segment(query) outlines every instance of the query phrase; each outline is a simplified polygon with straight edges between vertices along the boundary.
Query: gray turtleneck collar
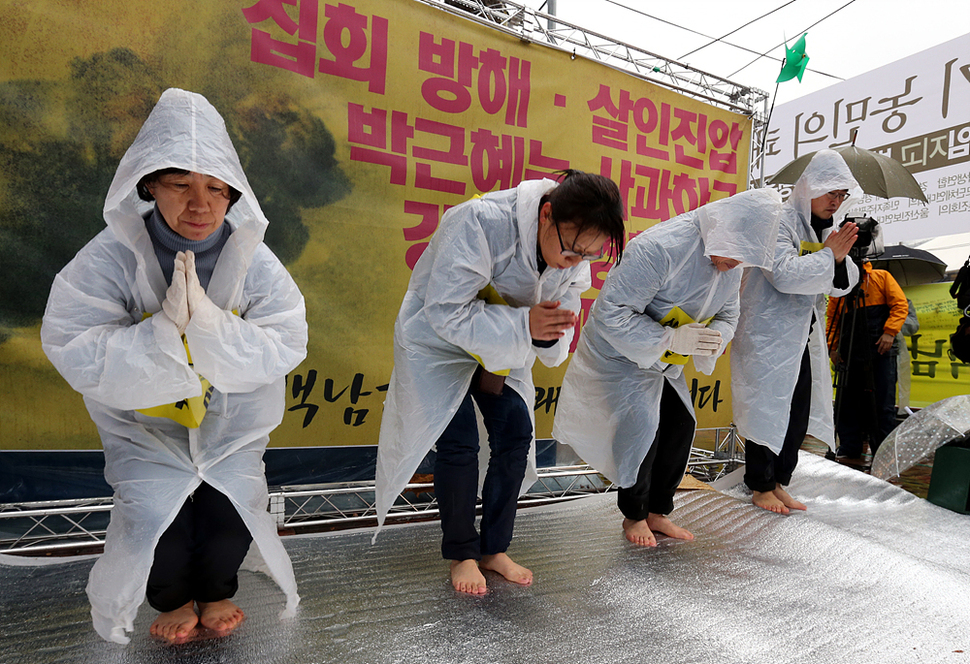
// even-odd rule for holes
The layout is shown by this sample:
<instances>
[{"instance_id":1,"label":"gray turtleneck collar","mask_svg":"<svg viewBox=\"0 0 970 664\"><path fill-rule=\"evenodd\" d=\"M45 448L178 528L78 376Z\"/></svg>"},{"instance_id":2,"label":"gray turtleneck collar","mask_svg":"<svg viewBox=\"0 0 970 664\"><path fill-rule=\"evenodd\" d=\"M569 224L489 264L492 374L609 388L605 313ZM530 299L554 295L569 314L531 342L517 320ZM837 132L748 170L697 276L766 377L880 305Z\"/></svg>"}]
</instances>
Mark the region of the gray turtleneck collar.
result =
<instances>
[{"instance_id":1,"label":"gray turtleneck collar","mask_svg":"<svg viewBox=\"0 0 970 664\"><path fill-rule=\"evenodd\" d=\"M217 260L232 230L227 221L208 237L198 241L187 239L173 231L164 220L156 205L153 210L146 218L146 227L151 238L154 250L166 280L166 284L171 284L176 254L180 251L192 250L195 254L196 270L202 288L207 289Z\"/></svg>"}]
</instances>

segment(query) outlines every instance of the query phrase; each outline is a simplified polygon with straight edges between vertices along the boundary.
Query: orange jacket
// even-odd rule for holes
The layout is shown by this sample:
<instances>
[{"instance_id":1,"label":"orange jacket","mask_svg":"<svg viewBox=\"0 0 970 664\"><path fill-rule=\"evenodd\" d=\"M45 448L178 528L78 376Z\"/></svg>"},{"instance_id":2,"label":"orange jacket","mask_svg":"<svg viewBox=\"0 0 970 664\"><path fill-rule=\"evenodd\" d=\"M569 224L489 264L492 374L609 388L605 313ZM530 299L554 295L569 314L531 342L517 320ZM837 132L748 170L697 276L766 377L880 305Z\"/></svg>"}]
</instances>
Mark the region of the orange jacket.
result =
<instances>
[{"instance_id":1,"label":"orange jacket","mask_svg":"<svg viewBox=\"0 0 970 664\"><path fill-rule=\"evenodd\" d=\"M884 333L894 337L899 333L908 313L908 304L904 293L892 275L885 270L873 269L870 262L863 263L864 272L861 279L866 306L888 305L890 312L884 327ZM843 298L835 297L829 297L826 314L827 322L827 336L829 349L837 348L840 326L836 313Z\"/></svg>"}]
</instances>

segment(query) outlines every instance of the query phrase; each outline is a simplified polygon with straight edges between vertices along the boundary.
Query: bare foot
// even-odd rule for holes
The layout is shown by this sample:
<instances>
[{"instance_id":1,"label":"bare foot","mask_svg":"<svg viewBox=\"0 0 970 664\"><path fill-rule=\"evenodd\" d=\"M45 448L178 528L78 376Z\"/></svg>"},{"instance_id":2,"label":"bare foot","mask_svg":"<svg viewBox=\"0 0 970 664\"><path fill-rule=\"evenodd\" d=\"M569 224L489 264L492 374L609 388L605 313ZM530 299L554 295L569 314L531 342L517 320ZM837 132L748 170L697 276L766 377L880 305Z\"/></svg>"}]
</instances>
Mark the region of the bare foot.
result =
<instances>
[{"instance_id":1,"label":"bare foot","mask_svg":"<svg viewBox=\"0 0 970 664\"><path fill-rule=\"evenodd\" d=\"M194 601L190 601L185 605L172 611L161 613L152 624L150 628L151 635L176 643L182 642L189 637L199 622L199 618L194 609Z\"/></svg>"},{"instance_id":2,"label":"bare foot","mask_svg":"<svg viewBox=\"0 0 970 664\"><path fill-rule=\"evenodd\" d=\"M665 515L650 513L647 518L646 522L651 531L655 533L660 533L676 539L687 540L689 541L694 539L693 534L683 528L676 525Z\"/></svg>"},{"instance_id":3,"label":"bare foot","mask_svg":"<svg viewBox=\"0 0 970 664\"><path fill-rule=\"evenodd\" d=\"M752 501L754 505L766 510L785 515L789 514L789 508L775 495L774 491L768 491L764 492L754 491Z\"/></svg>"},{"instance_id":4,"label":"bare foot","mask_svg":"<svg viewBox=\"0 0 970 664\"><path fill-rule=\"evenodd\" d=\"M236 628L244 619L244 612L230 600L227 599L209 603L198 602L201 614L199 622L205 627L217 632L229 632Z\"/></svg>"},{"instance_id":5,"label":"bare foot","mask_svg":"<svg viewBox=\"0 0 970 664\"><path fill-rule=\"evenodd\" d=\"M779 485L777 485L773 492L778 499L783 503L786 508L805 511L808 508L804 504L794 499Z\"/></svg>"},{"instance_id":6,"label":"bare foot","mask_svg":"<svg viewBox=\"0 0 970 664\"><path fill-rule=\"evenodd\" d=\"M656 546L656 540L654 535L646 520L633 520L624 518L623 523L623 529L627 540L633 543L641 546L652 547Z\"/></svg>"},{"instance_id":7,"label":"bare foot","mask_svg":"<svg viewBox=\"0 0 970 664\"><path fill-rule=\"evenodd\" d=\"M479 565L483 569L494 571L498 573L511 582L526 586L531 585L533 580L533 573L528 569L516 563L505 553L496 553L498 554L483 555Z\"/></svg>"},{"instance_id":8,"label":"bare foot","mask_svg":"<svg viewBox=\"0 0 970 664\"><path fill-rule=\"evenodd\" d=\"M486 593L486 581L479 568L478 563L475 559L468 559L461 561L451 561L451 577L452 583L456 591L468 593L475 595L481 595Z\"/></svg>"}]
</instances>

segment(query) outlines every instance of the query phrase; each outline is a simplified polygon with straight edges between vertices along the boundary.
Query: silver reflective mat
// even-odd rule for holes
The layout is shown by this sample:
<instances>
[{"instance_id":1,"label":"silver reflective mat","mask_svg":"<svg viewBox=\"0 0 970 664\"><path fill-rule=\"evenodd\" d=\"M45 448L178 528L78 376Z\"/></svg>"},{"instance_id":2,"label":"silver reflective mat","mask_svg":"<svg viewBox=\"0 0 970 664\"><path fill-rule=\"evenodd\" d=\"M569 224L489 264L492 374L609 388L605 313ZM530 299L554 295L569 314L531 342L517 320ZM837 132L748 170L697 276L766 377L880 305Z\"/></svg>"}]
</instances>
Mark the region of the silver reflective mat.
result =
<instances>
[{"instance_id":1,"label":"silver reflective mat","mask_svg":"<svg viewBox=\"0 0 970 664\"><path fill-rule=\"evenodd\" d=\"M249 617L232 636L171 646L154 642L147 634L154 612L143 604L131 644L122 646L101 642L90 626L84 587L91 560L39 565L0 565L0 663L218 663L453 663L546 662L811 663L970 663L970 519L935 506L861 473L803 452L791 493L809 504L809 512L783 517L754 508L742 487L679 494L674 518L697 535L693 543L662 540L656 549L641 549L624 541L613 494L519 512L511 555L535 571L535 585L523 589L489 575L490 592L482 598L459 596L450 589L446 564L438 558L439 525L432 523L387 529L371 547L369 531L286 538L303 598L298 617L281 623L282 596L267 578L244 572L237 600Z\"/></svg>"}]
</instances>

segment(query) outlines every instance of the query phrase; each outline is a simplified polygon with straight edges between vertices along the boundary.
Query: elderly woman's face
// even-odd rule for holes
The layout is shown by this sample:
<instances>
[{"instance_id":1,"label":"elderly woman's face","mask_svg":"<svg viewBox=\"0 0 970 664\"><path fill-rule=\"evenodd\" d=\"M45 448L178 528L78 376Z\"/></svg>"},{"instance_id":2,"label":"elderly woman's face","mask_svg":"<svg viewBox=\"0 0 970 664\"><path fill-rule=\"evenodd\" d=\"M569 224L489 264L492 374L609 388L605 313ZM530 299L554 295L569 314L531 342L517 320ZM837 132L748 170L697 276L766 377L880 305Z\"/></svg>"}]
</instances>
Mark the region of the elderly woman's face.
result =
<instances>
[{"instance_id":1,"label":"elderly woman's face","mask_svg":"<svg viewBox=\"0 0 970 664\"><path fill-rule=\"evenodd\" d=\"M185 174L168 174L160 176L157 181L145 184L149 191L155 198L159 211L167 224L174 232L187 239L197 241L205 239L221 227L230 202L229 196L230 192L229 187L226 183L214 177L193 172Z\"/></svg>"}]
</instances>

